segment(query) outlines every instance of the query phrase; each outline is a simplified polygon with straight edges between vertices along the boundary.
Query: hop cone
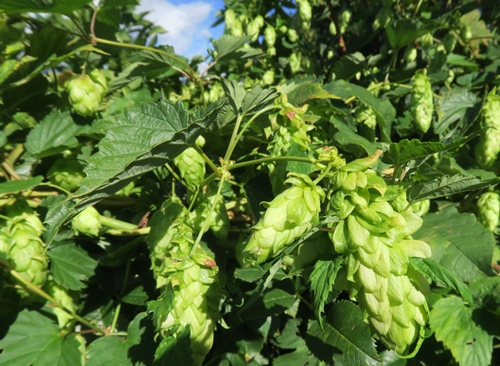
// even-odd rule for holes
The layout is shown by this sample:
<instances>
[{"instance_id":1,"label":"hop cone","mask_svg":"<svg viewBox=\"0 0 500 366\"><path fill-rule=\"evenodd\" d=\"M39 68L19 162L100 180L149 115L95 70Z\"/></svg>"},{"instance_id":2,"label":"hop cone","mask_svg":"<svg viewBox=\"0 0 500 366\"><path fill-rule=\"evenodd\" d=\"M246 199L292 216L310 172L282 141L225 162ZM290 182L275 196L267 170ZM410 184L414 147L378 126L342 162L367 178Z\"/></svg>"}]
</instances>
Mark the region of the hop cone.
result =
<instances>
[{"instance_id":1,"label":"hop cone","mask_svg":"<svg viewBox=\"0 0 500 366\"><path fill-rule=\"evenodd\" d=\"M376 115L372 108L367 106L363 105L355 109L355 117L356 121L359 125L359 131L363 136L371 141L375 141L375 133L377 122Z\"/></svg>"},{"instance_id":2,"label":"hop cone","mask_svg":"<svg viewBox=\"0 0 500 366\"><path fill-rule=\"evenodd\" d=\"M329 204L330 210L337 213L341 219L330 237L337 252L347 255L347 264L343 271L345 287L358 302L365 314L372 329L387 347L401 354L408 353L412 344L420 337L428 317L425 297L417 284L426 283L419 274L413 273L409 267L409 257L430 257L430 248L425 242L411 239L411 235L422 226L422 219L409 210L403 211L399 209L407 206L406 196L402 194L393 201L384 200L384 183L371 177L372 172L368 170L355 171L346 173L341 171L332 180L331 184L335 192ZM350 163L350 170L355 170L356 164Z\"/></svg>"},{"instance_id":3,"label":"hop cone","mask_svg":"<svg viewBox=\"0 0 500 366\"><path fill-rule=\"evenodd\" d=\"M97 237L102 226L100 219L100 215L98 211L93 207L89 206L72 219L72 226L76 236L79 233L89 236L93 237Z\"/></svg>"},{"instance_id":4,"label":"hop cone","mask_svg":"<svg viewBox=\"0 0 500 366\"><path fill-rule=\"evenodd\" d=\"M97 86L89 75L82 75L68 82L67 89L69 93L69 101L77 113L85 117L93 115L97 111L102 98L101 87Z\"/></svg>"},{"instance_id":5,"label":"hop cone","mask_svg":"<svg viewBox=\"0 0 500 366\"><path fill-rule=\"evenodd\" d=\"M203 179L205 175L205 161L203 158L194 148L190 147L185 150L174 159L174 164L178 167L182 177L184 178L189 186L196 189Z\"/></svg>"},{"instance_id":6,"label":"hop cone","mask_svg":"<svg viewBox=\"0 0 500 366\"><path fill-rule=\"evenodd\" d=\"M479 141L475 148L476 160L479 166L484 169L491 169L497 158L497 156L500 151L500 96L496 95L493 89L488 95L482 110L482 114L481 127L486 127L491 126L494 128L489 128L481 134Z\"/></svg>"},{"instance_id":7,"label":"hop cone","mask_svg":"<svg viewBox=\"0 0 500 366\"><path fill-rule=\"evenodd\" d=\"M100 96L101 101L103 97L104 97L108 90L107 80L106 79L97 69L93 69L89 74L90 77L94 83L95 87L99 93L101 95Z\"/></svg>"},{"instance_id":8,"label":"hop cone","mask_svg":"<svg viewBox=\"0 0 500 366\"><path fill-rule=\"evenodd\" d=\"M72 297L68 293L65 289L60 286L53 280L48 280L43 289L51 296L58 301L67 309L75 313L77 309ZM66 312L54 306L53 310L58 320L59 326L60 329L64 329L71 332L74 324L74 318Z\"/></svg>"},{"instance_id":9,"label":"hop cone","mask_svg":"<svg viewBox=\"0 0 500 366\"><path fill-rule=\"evenodd\" d=\"M427 199L427 200L420 201L413 204L412 207L412 211L417 215L421 217L425 215L429 211L430 207L430 200Z\"/></svg>"},{"instance_id":10,"label":"hop cone","mask_svg":"<svg viewBox=\"0 0 500 366\"><path fill-rule=\"evenodd\" d=\"M500 194L497 192L484 192L479 198L477 202L478 214L478 219L481 224L486 227L489 231L494 232L499 223L500 205Z\"/></svg>"},{"instance_id":11,"label":"hop cone","mask_svg":"<svg viewBox=\"0 0 500 366\"><path fill-rule=\"evenodd\" d=\"M83 173L84 167L77 159L64 158L60 158L52 165L47 174L48 177L52 184L54 184L68 191L74 191L79 187L80 183L85 176L85 173Z\"/></svg>"},{"instance_id":12,"label":"hop cone","mask_svg":"<svg viewBox=\"0 0 500 366\"><path fill-rule=\"evenodd\" d=\"M322 189L316 186L307 175L295 174L286 181L293 185L274 198L269 204L266 211L254 228L255 230L247 242L237 247L237 259L242 267L246 267L261 263L277 255L287 246L310 230L318 223L321 206L321 200L325 197Z\"/></svg>"},{"instance_id":13,"label":"hop cone","mask_svg":"<svg viewBox=\"0 0 500 366\"><path fill-rule=\"evenodd\" d=\"M431 125L433 109L433 99L431 85L429 79L424 72L419 72L415 74L413 81L413 87L411 93L412 97L411 112L415 126L420 132L424 133L428 131Z\"/></svg>"},{"instance_id":14,"label":"hop cone","mask_svg":"<svg viewBox=\"0 0 500 366\"><path fill-rule=\"evenodd\" d=\"M7 210L7 215L8 219L1 231L2 235L0 247L5 254L10 265L26 280L38 287L42 287L46 280L48 272L48 262L45 253L45 245L40 238L43 230L43 225L34 211L30 208L21 204L16 203ZM25 291L20 291L21 295L26 295Z\"/></svg>"},{"instance_id":15,"label":"hop cone","mask_svg":"<svg viewBox=\"0 0 500 366\"><path fill-rule=\"evenodd\" d=\"M150 248L153 270L156 278L158 287L163 287L166 294L174 295L168 314L159 314L160 329L163 336L175 336L189 325L191 345L195 365L201 365L206 355L212 347L215 322L218 316L218 307L221 296L221 292L218 281L216 263L208 253L199 247L193 251L193 233L190 227L185 223L187 211L181 203L172 199L165 202L160 210L155 213L150 221L151 229L147 240Z\"/></svg>"}]
</instances>

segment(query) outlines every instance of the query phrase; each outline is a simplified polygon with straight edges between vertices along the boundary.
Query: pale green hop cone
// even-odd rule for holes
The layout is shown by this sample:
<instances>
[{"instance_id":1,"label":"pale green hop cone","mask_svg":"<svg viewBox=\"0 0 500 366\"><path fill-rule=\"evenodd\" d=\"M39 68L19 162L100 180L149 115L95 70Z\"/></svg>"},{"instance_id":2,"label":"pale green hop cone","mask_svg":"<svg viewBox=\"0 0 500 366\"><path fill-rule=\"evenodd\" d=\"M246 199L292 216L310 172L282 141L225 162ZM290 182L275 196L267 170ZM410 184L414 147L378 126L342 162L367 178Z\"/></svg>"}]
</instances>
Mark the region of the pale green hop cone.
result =
<instances>
[{"instance_id":1,"label":"pale green hop cone","mask_svg":"<svg viewBox=\"0 0 500 366\"><path fill-rule=\"evenodd\" d=\"M482 114L481 127L491 127L481 133L479 141L475 148L476 161L481 168L486 169L491 169L493 165L497 160L497 156L500 151L500 96L496 95L496 89L493 89L488 95L482 109Z\"/></svg>"},{"instance_id":2,"label":"pale green hop cone","mask_svg":"<svg viewBox=\"0 0 500 366\"><path fill-rule=\"evenodd\" d=\"M416 73L413 79L413 85L411 93L412 98L411 107L411 112L414 124L417 130L423 133L427 132L431 126L433 110L433 96L430 81L425 72L420 71Z\"/></svg>"},{"instance_id":3,"label":"pale green hop cone","mask_svg":"<svg viewBox=\"0 0 500 366\"><path fill-rule=\"evenodd\" d=\"M500 208L500 193L493 191L483 193L479 198L477 202L478 217L478 221L491 232L494 232L497 227L499 222Z\"/></svg>"},{"instance_id":4,"label":"pale green hop cone","mask_svg":"<svg viewBox=\"0 0 500 366\"><path fill-rule=\"evenodd\" d=\"M69 101L77 113L85 117L91 116L98 110L102 97L100 90L103 88L97 86L89 75L81 75L69 82L67 88L69 95Z\"/></svg>"},{"instance_id":5,"label":"pale green hop cone","mask_svg":"<svg viewBox=\"0 0 500 366\"><path fill-rule=\"evenodd\" d=\"M247 267L264 262L277 255L289 245L314 227L319 222L319 213L321 209L321 201L325 195L323 189L316 186L308 176L300 174L293 174L286 182L293 185L274 198L269 204L266 211L257 224L249 240L237 247L237 259L242 267Z\"/></svg>"}]
</instances>

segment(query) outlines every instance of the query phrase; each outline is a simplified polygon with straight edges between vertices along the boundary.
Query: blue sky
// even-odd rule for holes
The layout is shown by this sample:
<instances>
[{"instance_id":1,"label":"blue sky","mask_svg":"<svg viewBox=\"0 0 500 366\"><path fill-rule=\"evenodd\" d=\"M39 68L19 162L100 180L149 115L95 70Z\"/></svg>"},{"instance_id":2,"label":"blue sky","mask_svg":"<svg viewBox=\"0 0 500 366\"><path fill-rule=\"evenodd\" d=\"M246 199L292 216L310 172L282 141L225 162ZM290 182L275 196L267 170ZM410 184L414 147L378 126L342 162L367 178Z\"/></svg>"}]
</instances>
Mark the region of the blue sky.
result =
<instances>
[{"instance_id":1,"label":"blue sky","mask_svg":"<svg viewBox=\"0 0 500 366\"><path fill-rule=\"evenodd\" d=\"M210 44L209 38L217 38L221 36L223 32L223 26L219 26L215 28L211 27L215 20L215 15L217 11L224 8L224 0L140 0L140 4L135 10L141 12L148 11L152 12L145 17L151 21L167 30L167 33L160 36L158 44L168 44L174 46L176 53L191 58L196 55L207 55L206 51Z\"/></svg>"}]
</instances>

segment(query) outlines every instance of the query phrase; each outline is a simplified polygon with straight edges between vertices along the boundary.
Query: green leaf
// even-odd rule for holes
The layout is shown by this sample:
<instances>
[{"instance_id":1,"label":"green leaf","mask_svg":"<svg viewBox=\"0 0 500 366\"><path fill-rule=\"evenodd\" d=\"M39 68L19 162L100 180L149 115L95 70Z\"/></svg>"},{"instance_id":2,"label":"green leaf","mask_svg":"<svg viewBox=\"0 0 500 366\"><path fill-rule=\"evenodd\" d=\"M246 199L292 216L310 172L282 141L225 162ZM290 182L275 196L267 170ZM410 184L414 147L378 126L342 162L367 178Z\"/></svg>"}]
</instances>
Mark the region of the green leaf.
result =
<instances>
[{"instance_id":1,"label":"green leaf","mask_svg":"<svg viewBox=\"0 0 500 366\"><path fill-rule=\"evenodd\" d=\"M148 59L174 67L187 73L192 75L192 70L190 70L189 65L189 60L182 56L176 55L173 47L168 45L157 47L153 47L162 53L147 50L141 51L140 54L143 58Z\"/></svg>"},{"instance_id":2,"label":"green leaf","mask_svg":"<svg viewBox=\"0 0 500 366\"><path fill-rule=\"evenodd\" d=\"M471 307L473 303L472 295L468 287L452 272L434 261L434 260L426 258L410 258L410 262L413 267L428 278L432 279L435 283L453 288Z\"/></svg>"},{"instance_id":3,"label":"green leaf","mask_svg":"<svg viewBox=\"0 0 500 366\"><path fill-rule=\"evenodd\" d=\"M455 194L485 188L496 185L500 182L500 178L484 180L478 177L469 176L460 174L457 174L452 176L445 176L436 178L428 182L420 182L410 185L407 190L407 198L410 203L427 199L432 199L449 196Z\"/></svg>"},{"instance_id":4,"label":"green leaf","mask_svg":"<svg viewBox=\"0 0 500 366\"><path fill-rule=\"evenodd\" d=\"M246 282L251 282L249 283L255 282L263 277L266 272L267 271L260 266L258 265L255 266L250 268L236 268L234 273L234 277L238 279L242 280Z\"/></svg>"},{"instance_id":5,"label":"green leaf","mask_svg":"<svg viewBox=\"0 0 500 366\"><path fill-rule=\"evenodd\" d=\"M0 341L0 348L2 351L0 354L0 364L12 366L81 366L81 357L79 349L79 343L73 334L66 336L60 336L59 332L59 328L54 319L49 318L36 311L29 311L25 309L18 313L14 322L10 327L4 337Z\"/></svg>"},{"instance_id":6,"label":"green leaf","mask_svg":"<svg viewBox=\"0 0 500 366\"><path fill-rule=\"evenodd\" d=\"M81 127L75 124L68 111L64 112L57 110L48 115L37 125L32 129L26 138L25 147L30 154L40 158L57 154L69 148L76 147L79 143L75 136L80 131Z\"/></svg>"},{"instance_id":7,"label":"green leaf","mask_svg":"<svg viewBox=\"0 0 500 366\"><path fill-rule=\"evenodd\" d=\"M446 347L450 349L457 362L461 365L490 365L493 348L492 350L493 337L477 326L472 318L472 309L465 306L461 298L454 296L450 296L439 300L435 303L430 313L430 318L431 326L434 331L437 340L443 342Z\"/></svg>"},{"instance_id":8,"label":"green leaf","mask_svg":"<svg viewBox=\"0 0 500 366\"><path fill-rule=\"evenodd\" d=\"M175 365L193 365L193 359L192 355L189 325L177 333L177 337L170 336L163 339L155 352L155 359L152 366Z\"/></svg>"},{"instance_id":9,"label":"green leaf","mask_svg":"<svg viewBox=\"0 0 500 366\"><path fill-rule=\"evenodd\" d=\"M97 339L90 344L87 350L87 358L85 366L103 366L112 365L131 366L133 365L128 356L128 345L121 337L113 337L102 337Z\"/></svg>"},{"instance_id":10,"label":"green leaf","mask_svg":"<svg viewBox=\"0 0 500 366\"><path fill-rule=\"evenodd\" d=\"M300 337L300 333L299 326L302 320L300 319L288 319L288 320L279 336L275 339L277 346L283 349L296 349L301 348L305 346L305 341Z\"/></svg>"},{"instance_id":11,"label":"green leaf","mask_svg":"<svg viewBox=\"0 0 500 366\"><path fill-rule=\"evenodd\" d=\"M365 88L349 83L343 80L339 80L326 85L322 88L334 95L341 97L344 101L353 97L357 97L362 103L371 108L372 108L377 116L377 122L381 128L383 141L390 141L390 135L391 125L396 115L396 110L390 102L389 100L379 100Z\"/></svg>"},{"instance_id":12,"label":"green leaf","mask_svg":"<svg viewBox=\"0 0 500 366\"><path fill-rule=\"evenodd\" d=\"M386 26L386 33L392 48L396 50L412 42L421 36L425 34L435 28L431 25L424 27L420 24L414 19L401 19L403 20L398 20Z\"/></svg>"},{"instance_id":13,"label":"green leaf","mask_svg":"<svg viewBox=\"0 0 500 366\"><path fill-rule=\"evenodd\" d=\"M422 240L428 243L432 251L432 259L447 269L455 273L463 282L472 282L476 277L484 275L494 275L491 264L495 242L493 234L477 221L474 215L467 213L460 214L454 207L449 207L439 212L425 215L422 227L412 236L416 239Z\"/></svg>"},{"instance_id":14,"label":"green leaf","mask_svg":"<svg viewBox=\"0 0 500 366\"><path fill-rule=\"evenodd\" d=\"M123 301L129 304L138 305L145 305L145 304L149 297L148 296L145 292L143 286L139 286L129 291L126 295L122 297L122 301Z\"/></svg>"},{"instance_id":15,"label":"green leaf","mask_svg":"<svg viewBox=\"0 0 500 366\"><path fill-rule=\"evenodd\" d=\"M222 86L235 113L236 114L243 112L247 115L251 115L261 109L275 99L279 95L272 89L264 89L258 84L254 86L251 90L247 92L242 85L233 80L222 79Z\"/></svg>"},{"instance_id":16,"label":"green leaf","mask_svg":"<svg viewBox=\"0 0 500 366\"><path fill-rule=\"evenodd\" d=\"M468 109L474 106L478 101L478 97L467 89L455 88L444 94L441 100L438 111L438 121L435 125L434 130L436 134L441 134L453 123L462 119L465 115Z\"/></svg>"},{"instance_id":17,"label":"green leaf","mask_svg":"<svg viewBox=\"0 0 500 366\"><path fill-rule=\"evenodd\" d=\"M2 0L0 3L0 9L7 13L23 13L32 12L55 13L60 13L70 15L72 11L82 8L85 5L91 2L91 0L16 0Z\"/></svg>"},{"instance_id":18,"label":"green leaf","mask_svg":"<svg viewBox=\"0 0 500 366\"><path fill-rule=\"evenodd\" d=\"M339 130L334 136L335 140L343 147L352 144L359 146L369 155L373 155L377 149L376 145L357 133L347 125L343 122L333 117L331 119L332 124Z\"/></svg>"},{"instance_id":19,"label":"green leaf","mask_svg":"<svg viewBox=\"0 0 500 366\"><path fill-rule=\"evenodd\" d=\"M327 302L328 296L332 290L338 272L342 266L342 258L337 258L334 260L318 260L314 266L314 269L309 278L311 291L313 291L314 299L314 306L317 318L319 322L320 326L322 326L322 314L324 311L324 306Z\"/></svg>"},{"instance_id":20,"label":"green leaf","mask_svg":"<svg viewBox=\"0 0 500 366\"><path fill-rule=\"evenodd\" d=\"M286 171L291 172L308 175L312 172L314 168L313 164L308 162L288 161L286 165ZM286 151L286 156L302 157L306 157L310 156L311 152L306 150L300 145L294 141L291 141L290 148Z\"/></svg>"},{"instance_id":21,"label":"green leaf","mask_svg":"<svg viewBox=\"0 0 500 366\"><path fill-rule=\"evenodd\" d=\"M7 194L17 193L25 190L29 190L38 185L39 185L44 178L43 176L37 176L26 180L22 180L10 181L0 183L0 195Z\"/></svg>"},{"instance_id":22,"label":"green leaf","mask_svg":"<svg viewBox=\"0 0 500 366\"><path fill-rule=\"evenodd\" d=\"M125 344L129 347L140 344L141 337L145 330L143 327L141 328L140 324L143 319L147 317L147 312L143 312L136 315L134 319L129 323L127 330L127 338Z\"/></svg>"},{"instance_id":23,"label":"green leaf","mask_svg":"<svg viewBox=\"0 0 500 366\"><path fill-rule=\"evenodd\" d=\"M286 354L276 357L273 361L272 365L275 366L305 366L303 365L312 366L320 366L320 362L312 355L307 347L303 346L304 347L297 348L294 352Z\"/></svg>"},{"instance_id":24,"label":"green leaf","mask_svg":"<svg viewBox=\"0 0 500 366\"><path fill-rule=\"evenodd\" d=\"M462 55L452 53L448 55L447 56L447 60L446 62L450 65L469 68L470 71L479 71L479 65L473 61Z\"/></svg>"},{"instance_id":25,"label":"green leaf","mask_svg":"<svg viewBox=\"0 0 500 366\"><path fill-rule=\"evenodd\" d=\"M392 164L395 166L400 166L412 160L420 159L438 152L444 151L461 146L480 134L485 129L483 129L468 136L454 139L444 142L422 142L417 139L407 140L409 139L404 139L396 143L392 143L382 157L382 161L388 164Z\"/></svg>"},{"instance_id":26,"label":"green leaf","mask_svg":"<svg viewBox=\"0 0 500 366\"><path fill-rule=\"evenodd\" d=\"M240 49L243 45L251 39L251 36L240 37L229 35L224 35L216 40L212 41L216 53L214 57L217 62L228 61L234 59L242 59L261 56L263 54L262 51L251 48Z\"/></svg>"},{"instance_id":27,"label":"green leaf","mask_svg":"<svg viewBox=\"0 0 500 366\"><path fill-rule=\"evenodd\" d=\"M322 85L318 82L311 80L298 83L297 85L293 82L282 87L280 86L277 87L278 92L287 94L288 102L296 106L301 106L309 100L314 99L336 99L340 98L336 96L323 89ZM288 91L281 91L285 89Z\"/></svg>"},{"instance_id":28,"label":"green leaf","mask_svg":"<svg viewBox=\"0 0 500 366\"><path fill-rule=\"evenodd\" d=\"M268 309L271 309L275 307L282 307L286 309L290 307L294 304L295 300L295 296L285 291L278 288L274 288L276 289L272 289L264 294L263 299L264 306Z\"/></svg>"},{"instance_id":29,"label":"green leaf","mask_svg":"<svg viewBox=\"0 0 500 366\"><path fill-rule=\"evenodd\" d=\"M66 244L55 247L49 250L47 253L51 261L51 272L54 276L54 280L66 289L75 290L80 290L86 287L86 283L81 282L86 280L94 274L95 267L97 266L97 261L91 258L86 251L78 247L74 244Z\"/></svg>"},{"instance_id":30,"label":"green leaf","mask_svg":"<svg viewBox=\"0 0 500 366\"><path fill-rule=\"evenodd\" d=\"M333 364L341 366L366 365L375 365L377 360L379 360L368 324L363 321L363 316L359 307L348 301L340 301L333 304L331 309L326 316L323 325L323 331L317 321L311 321L307 332L306 343L309 348L317 358L329 364Z\"/></svg>"},{"instance_id":31,"label":"green leaf","mask_svg":"<svg viewBox=\"0 0 500 366\"><path fill-rule=\"evenodd\" d=\"M365 57L359 52L355 52L355 53L342 56L334 65L332 70L336 78L340 80L348 80L352 78L357 73L363 70L367 67L367 63Z\"/></svg>"}]
</instances>

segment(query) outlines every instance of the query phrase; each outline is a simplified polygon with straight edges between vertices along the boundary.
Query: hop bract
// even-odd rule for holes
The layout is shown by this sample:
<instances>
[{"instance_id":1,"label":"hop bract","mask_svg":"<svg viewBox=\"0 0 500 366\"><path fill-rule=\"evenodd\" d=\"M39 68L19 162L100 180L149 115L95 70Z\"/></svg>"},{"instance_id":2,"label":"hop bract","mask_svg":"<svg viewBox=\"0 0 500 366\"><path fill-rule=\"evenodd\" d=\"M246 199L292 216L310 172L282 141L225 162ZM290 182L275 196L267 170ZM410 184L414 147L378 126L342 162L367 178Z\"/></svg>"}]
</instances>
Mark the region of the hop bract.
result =
<instances>
[{"instance_id":1,"label":"hop bract","mask_svg":"<svg viewBox=\"0 0 500 366\"><path fill-rule=\"evenodd\" d=\"M72 226L75 234L81 233L85 235L93 237L97 237L102 226L100 219L100 215L98 211L93 207L89 206L72 219Z\"/></svg>"},{"instance_id":2,"label":"hop bract","mask_svg":"<svg viewBox=\"0 0 500 366\"><path fill-rule=\"evenodd\" d=\"M310 230L318 223L321 206L321 201L325 195L323 189L316 186L308 176L300 174L294 174L285 182L293 185L281 193L270 202L266 211L254 228L255 230L248 241L237 248L237 259L242 267L246 267L261 263L277 255L287 246Z\"/></svg>"},{"instance_id":3,"label":"hop bract","mask_svg":"<svg viewBox=\"0 0 500 366\"><path fill-rule=\"evenodd\" d=\"M411 111L415 127L421 132L424 133L428 131L431 125L433 109L433 98L430 80L426 75L425 72L417 72L413 79L413 86L411 94L412 96L412 102Z\"/></svg>"},{"instance_id":4,"label":"hop bract","mask_svg":"<svg viewBox=\"0 0 500 366\"><path fill-rule=\"evenodd\" d=\"M490 231L494 232L497 227L499 222L500 208L500 194L497 192L491 191L493 192L486 192L481 195L477 201L478 217L479 222L484 226Z\"/></svg>"},{"instance_id":5,"label":"hop bract","mask_svg":"<svg viewBox=\"0 0 500 366\"><path fill-rule=\"evenodd\" d=\"M500 151L500 96L496 95L496 90L492 90L488 95L482 109L482 114L481 127L490 127L481 133L479 141L475 148L476 160L479 166L484 169L491 169L497 158L497 156Z\"/></svg>"}]
</instances>

